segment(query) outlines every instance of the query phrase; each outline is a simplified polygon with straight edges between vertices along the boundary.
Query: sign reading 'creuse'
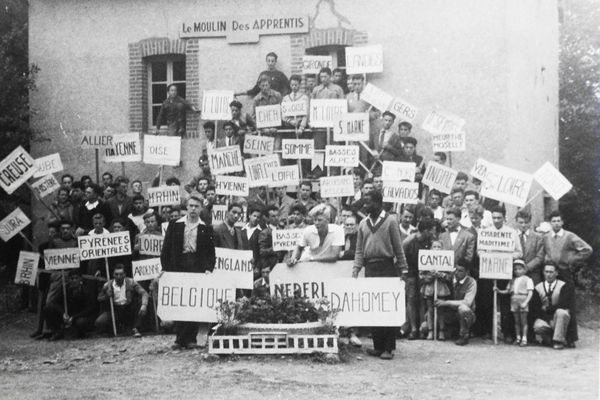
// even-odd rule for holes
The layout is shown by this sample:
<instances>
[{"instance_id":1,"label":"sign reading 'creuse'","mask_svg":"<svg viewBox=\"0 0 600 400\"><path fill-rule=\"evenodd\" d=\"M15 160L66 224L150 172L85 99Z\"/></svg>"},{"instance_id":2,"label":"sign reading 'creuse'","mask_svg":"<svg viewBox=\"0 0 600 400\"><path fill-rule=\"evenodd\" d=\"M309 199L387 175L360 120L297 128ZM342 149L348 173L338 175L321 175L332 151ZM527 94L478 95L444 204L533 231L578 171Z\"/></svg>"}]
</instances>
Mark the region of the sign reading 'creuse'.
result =
<instances>
[{"instance_id":1,"label":"sign reading 'creuse'","mask_svg":"<svg viewBox=\"0 0 600 400\"><path fill-rule=\"evenodd\" d=\"M0 186L9 194L11 194L31 177L37 170L34 160L21 146L19 146L0 162Z\"/></svg>"},{"instance_id":2,"label":"sign reading 'creuse'","mask_svg":"<svg viewBox=\"0 0 600 400\"><path fill-rule=\"evenodd\" d=\"M78 245L80 252L80 260L86 260L111 257L131 254L131 243L130 236L128 231L99 235L83 236L78 237Z\"/></svg>"}]
</instances>

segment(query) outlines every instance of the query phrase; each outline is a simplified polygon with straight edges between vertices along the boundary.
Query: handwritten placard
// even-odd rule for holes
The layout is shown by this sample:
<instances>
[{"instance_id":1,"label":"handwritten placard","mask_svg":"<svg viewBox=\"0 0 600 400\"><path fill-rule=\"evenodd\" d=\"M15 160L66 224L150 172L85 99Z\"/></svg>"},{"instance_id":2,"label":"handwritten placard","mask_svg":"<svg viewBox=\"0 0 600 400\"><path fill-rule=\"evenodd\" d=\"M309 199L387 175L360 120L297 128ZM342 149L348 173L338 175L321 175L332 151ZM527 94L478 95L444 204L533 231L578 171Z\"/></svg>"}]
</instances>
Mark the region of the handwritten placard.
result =
<instances>
[{"instance_id":1,"label":"handwritten placard","mask_svg":"<svg viewBox=\"0 0 600 400\"><path fill-rule=\"evenodd\" d=\"M217 247L215 250L216 261L213 273L216 275L222 275L228 279L235 288L244 289L253 289L253 252L250 250L239 250Z\"/></svg>"},{"instance_id":2,"label":"handwritten placard","mask_svg":"<svg viewBox=\"0 0 600 400\"><path fill-rule=\"evenodd\" d=\"M138 162L142 160L142 157L139 133L135 132L130 133L113 134L112 145L104 149L104 162Z\"/></svg>"},{"instance_id":3,"label":"handwritten placard","mask_svg":"<svg viewBox=\"0 0 600 400\"><path fill-rule=\"evenodd\" d=\"M454 251L450 250L422 250L424 249L418 251L418 271L425 271L452 272L454 269Z\"/></svg>"},{"instance_id":4,"label":"handwritten placard","mask_svg":"<svg viewBox=\"0 0 600 400\"><path fill-rule=\"evenodd\" d=\"M340 119L335 123L333 131L334 141L368 141L370 129L369 126L369 113L347 113L340 116Z\"/></svg>"},{"instance_id":5,"label":"handwritten placard","mask_svg":"<svg viewBox=\"0 0 600 400\"><path fill-rule=\"evenodd\" d=\"M242 177L222 175L217 175L215 182L215 192L217 195L234 196L249 196L249 183L247 177Z\"/></svg>"},{"instance_id":6,"label":"handwritten placard","mask_svg":"<svg viewBox=\"0 0 600 400\"><path fill-rule=\"evenodd\" d=\"M343 114L347 113L347 101L344 99L312 99L310 103L310 121L311 127L316 128L320 127L323 128L332 128L337 120L338 121Z\"/></svg>"},{"instance_id":7,"label":"handwritten placard","mask_svg":"<svg viewBox=\"0 0 600 400\"><path fill-rule=\"evenodd\" d=\"M246 175L248 178L250 187L266 186L271 182L272 178L271 171L272 173L273 168L277 168L280 166L278 154L271 155L248 159L244 160L244 164Z\"/></svg>"},{"instance_id":8,"label":"handwritten placard","mask_svg":"<svg viewBox=\"0 0 600 400\"><path fill-rule=\"evenodd\" d=\"M33 176L35 178L46 176L54 173L62 171L64 168L59 153L55 153L42 157L38 158L34 160L36 170Z\"/></svg>"},{"instance_id":9,"label":"handwritten placard","mask_svg":"<svg viewBox=\"0 0 600 400\"><path fill-rule=\"evenodd\" d=\"M298 185L300 181L299 169L297 165L291 165L287 166L282 166L272 169L272 180L268 186L271 187L294 186Z\"/></svg>"},{"instance_id":10,"label":"handwritten placard","mask_svg":"<svg viewBox=\"0 0 600 400\"><path fill-rule=\"evenodd\" d=\"M455 134L461 132L465 124L465 120L451 113L443 111L432 111L425 119L421 128L435 135L450 134Z\"/></svg>"},{"instance_id":11,"label":"handwritten placard","mask_svg":"<svg viewBox=\"0 0 600 400\"><path fill-rule=\"evenodd\" d=\"M0 186L10 195L37 172L34 159L20 146L19 146L14 150L0 162Z\"/></svg>"},{"instance_id":12,"label":"handwritten placard","mask_svg":"<svg viewBox=\"0 0 600 400\"><path fill-rule=\"evenodd\" d=\"M500 230L493 228L481 229L477 236L477 247L478 251L505 252L513 252L515 248L515 242L517 233L513 230Z\"/></svg>"},{"instance_id":13,"label":"handwritten placard","mask_svg":"<svg viewBox=\"0 0 600 400\"><path fill-rule=\"evenodd\" d=\"M266 155L273 154L274 146L274 137L265 136L249 135L245 135L244 140L244 153L247 154Z\"/></svg>"},{"instance_id":14,"label":"handwritten placard","mask_svg":"<svg viewBox=\"0 0 600 400\"><path fill-rule=\"evenodd\" d=\"M40 255L39 253L35 252L20 251L15 276L15 284L22 284L31 286L35 286Z\"/></svg>"},{"instance_id":15,"label":"handwritten placard","mask_svg":"<svg viewBox=\"0 0 600 400\"><path fill-rule=\"evenodd\" d=\"M302 237L303 233L303 229L277 229L272 232L273 251L287 251L294 250L297 246Z\"/></svg>"},{"instance_id":16,"label":"handwritten placard","mask_svg":"<svg viewBox=\"0 0 600 400\"><path fill-rule=\"evenodd\" d=\"M111 257L126 255L130 255L132 253L130 236L128 231L110 233L101 235L81 236L78 237L78 245L80 252L80 260L86 260Z\"/></svg>"},{"instance_id":17,"label":"handwritten placard","mask_svg":"<svg viewBox=\"0 0 600 400\"><path fill-rule=\"evenodd\" d=\"M281 108L279 104L274 105L260 106L255 107L256 123L257 128L261 129L262 128L277 127L281 125L282 116L281 113Z\"/></svg>"},{"instance_id":18,"label":"handwritten placard","mask_svg":"<svg viewBox=\"0 0 600 400\"><path fill-rule=\"evenodd\" d=\"M384 181L388 180L393 181L408 181L412 182L415 180L416 164L412 162L383 161L382 172L382 180Z\"/></svg>"},{"instance_id":19,"label":"handwritten placard","mask_svg":"<svg viewBox=\"0 0 600 400\"><path fill-rule=\"evenodd\" d=\"M568 192L572 189L573 186L567 178L562 174L551 163L547 162L535 172L533 176L536 181L557 201Z\"/></svg>"},{"instance_id":20,"label":"handwritten placard","mask_svg":"<svg viewBox=\"0 0 600 400\"><path fill-rule=\"evenodd\" d=\"M230 173L239 172L244 171L241 152L239 145L216 148L209 148L208 153L209 163L210 169L212 174L220 175Z\"/></svg>"},{"instance_id":21,"label":"handwritten placard","mask_svg":"<svg viewBox=\"0 0 600 400\"><path fill-rule=\"evenodd\" d=\"M223 222L225 220L225 216L227 212L227 205L214 205L213 204L211 216L212 214L212 221L213 225L219 222Z\"/></svg>"},{"instance_id":22,"label":"handwritten placard","mask_svg":"<svg viewBox=\"0 0 600 400\"><path fill-rule=\"evenodd\" d=\"M443 193L450 194L457 176L458 171L435 162L429 162L423 176L422 183L431 189L435 189Z\"/></svg>"},{"instance_id":23,"label":"handwritten placard","mask_svg":"<svg viewBox=\"0 0 600 400\"><path fill-rule=\"evenodd\" d=\"M361 99L367 102L379 110L387 110L389 106L393 100L393 96L384 91L371 83L367 83L367 84L361 93Z\"/></svg>"},{"instance_id":24,"label":"handwritten placard","mask_svg":"<svg viewBox=\"0 0 600 400\"><path fill-rule=\"evenodd\" d=\"M23 212L20 208L17 208L0 221L0 238L6 242L14 236L31 223L29 219Z\"/></svg>"},{"instance_id":25,"label":"handwritten placard","mask_svg":"<svg viewBox=\"0 0 600 400\"><path fill-rule=\"evenodd\" d=\"M152 188L147 188L147 199L150 207L160 206L167 205L176 205L181 204L181 193L180 186L171 185L173 186L163 186Z\"/></svg>"},{"instance_id":26,"label":"handwritten placard","mask_svg":"<svg viewBox=\"0 0 600 400\"><path fill-rule=\"evenodd\" d=\"M340 176L322 177L321 176L320 181L320 192L322 198L341 197L346 196L353 196L354 194L353 178L352 175L344 175Z\"/></svg>"},{"instance_id":27,"label":"handwritten placard","mask_svg":"<svg viewBox=\"0 0 600 400\"><path fill-rule=\"evenodd\" d=\"M519 207L524 207L532 184L533 176L529 174L493 163L486 162L475 166L480 170L484 171L480 194L485 197L491 198L499 201L515 205Z\"/></svg>"},{"instance_id":28,"label":"handwritten placard","mask_svg":"<svg viewBox=\"0 0 600 400\"><path fill-rule=\"evenodd\" d=\"M443 152L462 151L466 151L466 135L464 131L453 133L448 133L432 134L432 147L434 152Z\"/></svg>"},{"instance_id":29,"label":"handwritten placard","mask_svg":"<svg viewBox=\"0 0 600 400\"><path fill-rule=\"evenodd\" d=\"M139 235L139 243L140 247L139 252L142 255L147 255L160 256L162 249L164 237L163 236L155 235L143 234L145 235Z\"/></svg>"},{"instance_id":30,"label":"handwritten placard","mask_svg":"<svg viewBox=\"0 0 600 400\"><path fill-rule=\"evenodd\" d=\"M308 101L300 100L296 101L283 101L281 104L281 109L282 117L286 118L293 117L304 116L308 115Z\"/></svg>"},{"instance_id":31,"label":"handwritten placard","mask_svg":"<svg viewBox=\"0 0 600 400\"><path fill-rule=\"evenodd\" d=\"M45 269L49 270L78 269L80 266L80 256L78 248L74 247L74 248L46 249L43 254L45 265Z\"/></svg>"},{"instance_id":32,"label":"handwritten placard","mask_svg":"<svg viewBox=\"0 0 600 400\"><path fill-rule=\"evenodd\" d=\"M162 270L162 267L159 256L155 258L145 259L143 260L133 261L132 264L133 280L138 281L151 280L157 278L160 274Z\"/></svg>"},{"instance_id":33,"label":"handwritten placard","mask_svg":"<svg viewBox=\"0 0 600 400\"><path fill-rule=\"evenodd\" d=\"M410 122L412 123L415 119L418 112L418 108L400 98L396 97L392 101L389 106L388 110L396 116L397 120Z\"/></svg>"},{"instance_id":34,"label":"handwritten placard","mask_svg":"<svg viewBox=\"0 0 600 400\"><path fill-rule=\"evenodd\" d=\"M115 132L107 131L84 130L81 134L81 139L79 143L79 147L83 149L101 149L111 147L114 133Z\"/></svg>"},{"instance_id":35,"label":"handwritten placard","mask_svg":"<svg viewBox=\"0 0 600 400\"><path fill-rule=\"evenodd\" d=\"M60 184L52 174L38 180L31 185L31 189L36 193L38 197L43 198L49 195L55 191L60 188Z\"/></svg>"},{"instance_id":36,"label":"handwritten placard","mask_svg":"<svg viewBox=\"0 0 600 400\"><path fill-rule=\"evenodd\" d=\"M353 167L357 167L359 164L359 146L355 145L350 145L346 146L342 145L326 145L325 152L325 166Z\"/></svg>"},{"instance_id":37,"label":"handwritten placard","mask_svg":"<svg viewBox=\"0 0 600 400\"><path fill-rule=\"evenodd\" d=\"M203 120L231 120L231 113L229 105L234 99L234 92L227 90L207 90L203 92L201 113Z\"/></svg>"},{"instance_id":38,"label":"handwritten placard","mask_svg":"<svg viewBox=\"0 0 600 400\"><path fill-rule=\"evenodd\" d=\"M321 56L305 55L302 59L302 74L318 74L322 68L328 68L333 69L333 56Z\"/></svg>"},{"instance_id":39,"label":"handwritten placard","mask_svg":"<svg viewBox=\"0 0 600 400\"><path fill-rule=\"evenodd\" d=\"M479 275L480 279L491 279L510 280L513 276L513 259L511 253L480 253Z\"/></svg>"},{"instance_id":40,"label":"handwritten placard","mask_svg":"<svg viewBox=\"0 0 600 400\"><path fill-rule=\"evenodd\" d=\"M418 198L419 184L415 182L395 181L387 180L383 182L382 193L384 202L400 203L405 204L418 204Z\"/></svg>"},{"instance_id":41,"label":"handwritten placard","mask_svg":"<svg viewBox=\"0 0 600 400\"><path fill-rule=\"evenodd\" d=\"M359 47L345 47L346 67L346 72L349 74L356 74L375 73L383 71L383 46L379 44L377 45Z\"/></svg>"},{"instance_id":42,"label":"handwritten placard","mask_svg":"<svg viewBox=\"0 0 600 400\"><path fill-rule=\"evenodd\" d=\"M282 159L312 159L313 155L315 154L314 141L313 139L282 139Z\"/></svg>"},{"instance_id":43,"label":"handwritten placard","mask_svg":"<svg viewBox=\"0 0 600 400\"><path fill-rule=\"evenodd\" d=\"M147 164L179 166L180 162L181 146L181 137L148 135L144 135L144 147L143 162Z\"/></svg>"}]
</instances>

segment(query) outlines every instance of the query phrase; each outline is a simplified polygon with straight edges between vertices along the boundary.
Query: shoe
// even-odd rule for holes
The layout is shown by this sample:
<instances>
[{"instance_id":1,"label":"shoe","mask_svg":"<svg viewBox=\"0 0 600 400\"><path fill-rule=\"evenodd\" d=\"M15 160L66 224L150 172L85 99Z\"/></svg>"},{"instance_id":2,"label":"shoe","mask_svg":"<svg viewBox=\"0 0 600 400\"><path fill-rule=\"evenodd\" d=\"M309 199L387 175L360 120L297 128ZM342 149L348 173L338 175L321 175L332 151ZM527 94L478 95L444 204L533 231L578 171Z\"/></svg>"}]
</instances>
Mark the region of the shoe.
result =
<instances>
[{"instance_id":1,"label":"shoe","mask_svg":"<svg viewBox=\"0 0 600 400\"><path fill-rule=\"evenodd\" d=\"M440 341L444 341L446 340L445 333L442 331L441 330L438 334L438 340Z\"/></svg>"},{"instance_id":2,"label":"shoe","mask_svg":"<svg viewBox=\"0 0 600 400\"><path fill-rule=\"evenodd\" d=\"M565 346L564 345L563 343L559 342L555 342L553 346L553 349L558 350L563 350Z\"/></svg>"},{"instance_id":3,"label":"shoe","mask_svg":"<svg viewBox=\"0 0 600 400\"><path fill-rule=\"evenodd\" d=\"M366 353L371 356L380 357L383 353L383 351L372 349L368 349L367 348Z\"/></svg>"},{"instance_id":4,"label":"shoe","mask_svg":"<svg viewBox=\"0 0 600 400\"><path fill-rule=\"evenodd\" d=\"M142 336L142 335L137 328L134 328L132 331L133 337L136 338L141 338Z\"/></svg>"},{"instance_id":5,"label":"shoe","mask_svg":"<svg viewBox=\"0 0 600 400\"><path fill-rule=\"evenodd\" d=\"M393 359L393 353L388 351L384 351L379 357L384 360L389 360Z\"/></svg>"},{"instance_id":6,"label":"shoe","mask_svg":"<svg viewBox=\"0 0 600 400\"><path fill-rule=\"evenodd\" d=\"M527 339L525 338L523 338L520 343L520 347L527 347L528 343Z\"/></svg>"},{"instance_id":7,"label":"shoe","mask_svg":"<svg viewBox=\"0 0 600 400\"><path fill-rule=\"evenodd\" d=\"M455 341L455 344L459 346L463 346L468 344L469 340L468 337L460 337L459 339Z\"/></svg>"},{"instance_id":8,"label":"shoe","mask_svg":"<svg viewBox=\"0 0 600 400\"><path fill-rule=\"evenodd\" d=\"M516 345L520 345L521 343L521 339L522 341L521 337L517 337L514 343ZM525 340L526 342L526 339Z\"/></svg>"},{"instance_id":9,"label":"shoe","mask_svg":"<svg viewBox=\"0 0 600 400\"><path fill-rule=\"evenodd\" d=\"M178 343L174 343L171 347L171 350L175 351L184 349L185 347Z\"/></svg>"},{"instance_id":10,"label":"shoe","mask_svg":"<svg viewBox=\"0 0 600 400\"><path fill-rule=\"evenodd\" d=\"M567 342L565 346L566 348L570 348L572 349L576 348L576 346L575 342Z\"/></svg>"},{"instance_id":11,"label":"shoe","mask_svg":"<svg viewBox=\"0 0 600 400\"><path fill-rule=\"evenodd\" d=\"M358 337L354 334L351 334L350 336L349 343L356 347L362 347L362 343Z\"/></svg>"},{"instance_id":12,"label":"shoe","mask_svg":"<svg viewBox=\"0 0 600 400\"><path fill-rule=\"evenodd\" d=\"M419 339L419 336L418 331L411 331L408 336L408 340L415 340Z\"/></svg>"},{"instance_id":13,"label":"shoe","mask_svg":"<svg viewBox=\"0 0 600 400\"><path fill-rule=\"evenodd\" d=\"M427 336L427 340L433 340L433 332L430 331Z\"/></svg>"},{"instance_id":14,"label":"shoe","mask_svg":"<svg viewBox=\"0 0 600 400\"><path fill-rule=\"evenodd\" d=\"M49 339L52 335L52 333L50 332L43 332L43 333L33 338L36 340L38 340Z\"/></svg>"},{"instance_id":15,"label":"shoe","mask_svg":"<svg viewBox=\"0 0 600 400\"><path fill-rule=\"evenodd\" d=\"M57 341L63 338L64 338L64 334L61 332L56 332L50 336L49 341Z\"/></svg>"},{"instance_id":16,"label":"shoe","mask_svg":"<svg viewBox=\"0 0 600 400\"><path fill-rule=\"evenodd\" d=\"M29 335L29 337L34 339L38 336L42 335L44 333L42 332L43 331L37 330L33 332Z\"/></svg>"}]
</instances>

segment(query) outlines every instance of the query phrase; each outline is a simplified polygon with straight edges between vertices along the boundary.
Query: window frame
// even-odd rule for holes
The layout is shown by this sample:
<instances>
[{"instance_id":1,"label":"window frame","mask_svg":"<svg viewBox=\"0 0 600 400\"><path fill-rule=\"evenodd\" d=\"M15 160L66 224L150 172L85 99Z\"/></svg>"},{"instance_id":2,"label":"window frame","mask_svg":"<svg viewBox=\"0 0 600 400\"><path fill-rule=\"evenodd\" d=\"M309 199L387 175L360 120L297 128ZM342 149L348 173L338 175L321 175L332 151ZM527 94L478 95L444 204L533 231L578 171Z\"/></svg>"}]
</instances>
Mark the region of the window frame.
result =
<instances>
[{"instance_id":1,"label":"window frame","mask_svg":"<svg viewBox=\"0 0 600 400\"><path fill-rule=\"evenodd\" d=\"M167 87L173 83L186 85L185 86L187 93L187 73L184 80L173 80L173 64L176 62L184 62L184 74L186 71L186 56L182 54L167 54L169 55L149 56L146 61L147 85L147 109L148 109L146 117L148 121L148 130L156 131L156 126L153 114L153 107L161 105L166 98L153 103L153 84L165 84ZM166 62L166 81L152 81L152 73L153 63ZM168 127L162 123L161 131L167 131Z\"/></svg>"}]
</instances>

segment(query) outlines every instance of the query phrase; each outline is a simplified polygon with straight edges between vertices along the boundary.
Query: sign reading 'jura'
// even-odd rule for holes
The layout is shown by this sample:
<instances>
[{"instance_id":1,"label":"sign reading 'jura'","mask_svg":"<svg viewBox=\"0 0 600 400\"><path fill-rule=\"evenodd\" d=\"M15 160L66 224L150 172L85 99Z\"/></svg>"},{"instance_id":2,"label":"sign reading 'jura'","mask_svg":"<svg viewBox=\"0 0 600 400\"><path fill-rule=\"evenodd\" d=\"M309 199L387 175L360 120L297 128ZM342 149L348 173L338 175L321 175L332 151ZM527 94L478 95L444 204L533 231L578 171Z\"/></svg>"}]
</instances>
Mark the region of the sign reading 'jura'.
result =
<instances>
[{"instance_id":1,"label":"sign reading 'jura'","mask_svg":"<svg viewBox=\"0 0 600 400\"><path fill-rule=\"evenodd\" d=\"M165 272L159 281L158 299L158 307L157 314L162 320L181 321L210 322L217 322L216 308L219 301L235 301L235 287L228 279L228 277L220 274L209 274Z\"/></svg>"},{"instance_id":2,"label":"sign reading 'jura'","mask_svg":"<svg viewBox=\"0 0 600 400\"><path fill-rule=\"evenodd\" d=\"M511 253L480 253L479 275L480 279L501 279L510 280L513 276L513 258Z\"/></svg>"},{"instance_id":3,"label":"sign reading 'jura'","mask_svg":"<svg viewBox=\"0 0 600 400\"><path fill-rule=\"evenodd\" d=\"M45 265L45 269L50 270L75 269L80 268L80 256L78 248L61 248L59 249L46 249L43 254L44 258Z\"/></svg>"},{"instance_id":4,"label":"sign reading 'jura'","mask_svg":"<svg viewBox=\"0 0 600 400\"><path fill-rule=\"evenodd\" d=\"M322 68L328 68L333 69L333 60L332 56L322 56L304 55L302 61L302 74L318 74Z\"/></svg>"},{"instance_id":5,"label":"sign reading 'jura'","mask_svg":"<svg viewBox=\"0 0 600 400\"><path fill-rule=\"evenodd\" d=\"M383 50L382 45L371 45L373 46L355 47L345 47L346 65L346 72L349 74L356 74L375 73L383 71Z\"/></svg>"},{"instance_id":6,"label":"sign reading 'jura'","mask_svg":"<svg viewBox=\"0 0 600 400\"><path fill-rule=\"evenodd\" d=\"M213 225L219 222L221 222L225 220L225 215L227 212L227 205L213 205L211 214L212 216Z\"/></svg>"},{"instance_id":7,"label":"sign reading 'jura'","mask_svg":"<svg viewBox=\"0 0 600 400\"><path fill-rule=\"evenodd\" d=\"M431 161L427 165L425 173L422 180L422 183L431 189L435 189L443 193L450 194L454 184L458 171L440 164Z\"/></svg>"},{"instance_id":8,"label":"sign reading 'jura'","mask_svg":"<svg viewBox=\"0 0 600 400\"><path fill-rule=\"evenodd\" d=\"M159 256L161 253L164 237L157 235L153 235L146 234L142 235L139 235L139 244L140 246L139 251L141 255L148 255Z\"/></svg>"},{"instance_id":9,"label":"sign reading 'jura'","mask_svg":"<svg viewBox=\"0 0 600 400\"><path fill-rule=\"evenodd\" d=\"M340 116L340 118L334 125L333 131L334 141L369 141L369 113L347 113Z\"/></svg>"},{"instance_id":10,"label":"sign reading 'jura'","mask_svg":"<svg viewBox=\"0 0 600 400\"><path fill-rule=\"evenodd\" d=\"M533 176L536 181L557 201L569 191L571 190L573 186L565 176L560 173L553 165L547 162L535 172Z\"/></svg>"},{"instance_id":11,"label":"sign reading 'jura'","mask_svg":"<svg viewBox=\"0 0 600 400\"><path fill-rule=\"evenodd\" d=\"M392 96L381 89L370 83L367 84L361 93L361 99L367 102L380 111L387 110L389 106L393 100Z\"/></svg>"},{"instance_id":12,"label":"sign reading 'jura'","mask_svg":"<svg viewBox=\"0 0 600 400\"><path fill-rule=\"evenodd\" d=\"M55 153L46 156L35 159L34 162L36 171L33 176L35 178L43 177L54 173L62 171L64 168L59 153Z\"/></svg>"},{"instance_id":13,"label":"sign reading 'jura'","mask_svg":"<svg viewBox=\"0 0 600 400\"><path fill-rule=\"evenodd\" d=\"M80 252L80 260L86 260L127 255L131 255L131 242L128 230L122 232L118 232L100 235L80 236L78 238L78 245Z\"/></svg>"},{"instance_id":14,"label":"sign reading 'jura'","mask_svg":"<svg viewBox=\"0 0 600 400\"><path fill-rule=\"evenodd\" d=\"M39 253L35 252L20 251L15 276L15 284L23 284L31 286L35 286L40 255Z\"/></svg>"},{"instance_id":15,"label":"sign reading 'jura'","mask_svg":"<svg viewBox=\"0 0 600 400\"><path fill-rule=\"evenodd\" d=\"M450 250L419 250L418 257L418 271L425 271L452 272L454 269L454 251Z\"/></svg>"},{"instance_id":16,"label":"sign reading 'jura'","mask_svg":"<svg viewBox=\"0 0 600 400\"><path fill-rule=\"evenodd\" d=\"M150 208L151 207L167 205L177 205L181 204L181 199L180 186L171 185L173 186L161 186L147 189L147 197Z\"/></svg>"},{"instance_id":17,"label":"sign reading 'jura'","mask_svg":"<svg viewBox=\"0 0 600 400\"><path fill-rule=\"evenodd\" d=\"M272 242L274 251L287 251L294 250L297 246L303 234L303 229L277 229L272 232Z\"/></svg>"},{"instance_id":18,"label":"sign reading 'jura'","mask_svg":"<svg viewBox=\"0 0 600 400\"><path fill-rule=\"evenodd\" d=\"M43 198L52 193L56 190L60 188L60 184L59 183L54 176L51 174L38 180L31 185L31 189L36 193L38 197Z\"/></svg>"},{"instance_id":19,"label":"sign reading 'jura'","mask_svg":"<svg viewBox=\"0 0 600 400\"><path fill-rule=\"evenodd\" d=\"M155 258L133 261L132 264L133 279L136 281L141 281L154 279L158 277L162 270L162 266L159 257Z\"/></svg>"},{"instance_id":20,"label":"sign reading 'jura'","mask_svg":"<svg viewBox=\"0 0 600 400\"><path fill-rule=\"evenodd\" d=\"M322 198L340 197L347 196L353 196L354 194L353 178L352 175L341 175L343 176L321 177L320 180L320 192Z\"/></svg>"},{"instance_id":21,"label":"sign reading 'jura'","mask_svg":"<svg viewBox=\"0 0 600 400\"><path fill-rule=\"evenodd\" d=\"M20 146L19 146L14 150L0 162L0 185L8 194L12 194L17 189L31 177L36 173L35 160Z\"/></svg>"},{"instance_id":22,"label":"sign reading 'jura'","mask_svg":"<svg viewBox=\"0 0 600 400\"><path fill-rule=\"evenodd\" d=\"M359 164L359 146L355 145L326 145L325 154L325 166L353 167L357 167Z\"/></svg>"},{"instance_id":23,"label":"sign reading 'jura'","mask_svg":"<svg viewBox=\"0 0 600 400\"><path fill-rule=\"evenodd\" d=\"M256 123L257 128L279 127L281 124L282 117L281 112L281 108L279 104L274 105L260 106L255 107Z\"/></svg>"},{"instance_id":24,"label":"sign reading 'jura'","mask_svg":"<svg viewBox=\"0 0 600 400\"><path fill-rule=\"evenodd\" d=\"M266 155L273 154L274 148L274 137L264 136L248 135L244 135L244 153L247 154Z\"/></svg>"},{"instance_id":25,"label":"sign reading 'jura'","mask_svg":"<svg viewBox=\"0 0 600 400\"><path fill-rule=\"evenodd\" d=\"M387 180L383 182L382 193L384 202L400 203L407 204L417 204L418 200L418 196L419 184L416 182L408 182Z\"/></svg>"},{"instance_id":26,"label":"sign reading 'jura'","mask_svg":"<svg viewBox=\"0 0 600 400\"><path fill-rule=\"evenodd\" d=\"M272 177L271 173L273 169L280 166L279 157L276 153L271 155L248 159L244 160L244 165L247 177L249 178L249 187L266 186L271 182Z\"/></svg>"},{"instance_id":27,"label":"sign reading 'jura'","mask_svg":"<svg viewBox=\"0 0 600 400\"><path fill-rule=\"evenodd\" d=\"M283 101L281 104L281 112L283 118L295 117L304 116L308 115L308 100L304 101L305 100L299 100L297 101Z\"/></svg>"},{"instance_id":28,"label":"sign reading 'jura'","mask_svg":"<svg viewBox=\"0 0 600 400\"><path fill-rule=\"evenodd\" d=\"M397 120L410 122L412 123L416 117L418 109L409 103L399 98L394 98L389 106L389 111L396 115Z\"/></svg>"},{"instance_id":29,"label":"sign reading 'jura'","mask_svg":"<svg viewBox=\"0 0 600 400\"><path fill-rule=\"evenodd\" d=\"M313 155L315 154L314 141L313 139L282 139L282 159L312 159Z\"/></svg>"},{"instance_id":30,"label":"sign reading 'jura'","mask_svg":"<svg viewBox=\"0 0 600 400\"><path fill-rule=\"evenodd\" d=\"M489 162L482 159L478 159L472 171L472 176L482 181L480 195L500 201L522 207L526 204L533 178L532 175L516 170Z\"/></svg>"},{"instance_id":31,"label":"sign reading 'jura'","mask_svg":"<svg viewBox=\"0 0 600 400\"><path fill-rule=\"evenodd\" d=\"M392 181L408 181L412 182L415 180L416 164L413 162L405 162L387 161L383 161L382 172L382 180L385 181L387 180Z\"/></svg>"},{"instance_id":32,"label":"sign reading 'jura'","mask_svg":"<svg viewBox=\"0 0 600 400\"><path fill-rule=\"evenodd\" d=\"M24 214L20 208L16 208L16 209L0 221L0 238L6 242L14 236L31 223L28 217Z\"/></svg>"},{"instance_id":33,"label":"sign reading 'jura'","mask_svg":"<svg viewBox=\"0 0 600 400\"><path fill-rule=\"evenodd\" d=\"M174 166L179 166L180 162L181 144L181 137L148 135L144 135L144 147L143 162L147 164L165 165Z\"/></svg>"},{"instance_id":34,"label":"sign reading 'jura'","mask_svg":"<svg viewBox=\"0 0 600 400\"><path fill-rule=\"evenodd\" d=\"M310 103L310 115L311 127L330 128L334 126L335 122L339 120L343 114L347 113L347 101L344 99L313 99Z\"/></svg>"},{"instance_id":35,"label":"sign reading 'jura'","mask_svg":"<svg viewBox=\"0 0 600 400\"><path fill-rule=\"evenodd\" d=\"M253 264L252 262L253 254L251 250L237 250L217 247L215 250L216 261L213 273L216 275L223 275L235 288L242 289L253 289Z\"/></svg>"},{"instance_id":36,"label":"sign reading 'jura'","mask_svg":"<svg viewBox=\"0 0 600 400\"><path fill-rule=\"evenodd\" d=\"M513 252L515 248L516 231L500 230L490 227L492 228L482 229L477 236L477 249L482 251L503 252Z\"/></svg>"},{"instance_id":37,"label":"sign reading 'jura'","mask_svg":"<svg viewBox=\"0 0 600 400\"><path fill-rule=\"evenodd\" d=\"M290 165L286 166L282 166L272 169L272 180L267 186L272 187L295 186L299 184L300 178L299 169L297 165Z\"/></svg>"},{"instance_id":38,"label":"sign reading 'jura'","mask_svg":"<svg viewBox=\"0 0 600 400\"><path fill-rule=\"evenodd\" d=\"M242 177L222 175L217 175L215 182L215 192L217 195L234 196L249 196L249 185L247 177Z\"/></svg>"},{"instance_id":39,"label":"sign reading 'jura'","mask_svg":"<svg viewBox=\"0 0 600 400\"><path fill-rule=\"evenodd\" d=\"M398 278L368 278L364 279L344 278L334 280L329 283L329 298L332 309L337 309L338 313L335 322L337 326L402 326L405 321L405 291L404 282Z\"/></svg>"},{"instance_id":40,"label":"sign reading 'jura'","mask_svg":"<svg viewBox=\"0 0 600 400\"><path fill-rule=\"evenodd\" d=\"M141 161L142 157L139 133L134 132L130 133L122 133L113 135L112 145L104 149L104 162L137 162Z\"/></svg>"},{"instance_id":41,"label":"sign reading 'jura'","mask_svg":"<svg viewBox=\"0 0 600 400\"><path fill-rule=\"evenodd\" d=\"M207 90L203 92L201 113L203 120L231 120L231 113L229 105L234 98L234 94L233 91L225 90Z\"/></svg>"},{"instance_id":42,"label":"sign reading 'jura'","mask_svg":"<svg viewBox=\"0 0 600 400\"><path fill-rule=\"evenodd\" d=\"M241 151L239 145L237 145L218 148L212 148L208 150L209 165L212 174L216 174L217 175L243 171L243 167Z\"/></svg>"}]
</instances>

